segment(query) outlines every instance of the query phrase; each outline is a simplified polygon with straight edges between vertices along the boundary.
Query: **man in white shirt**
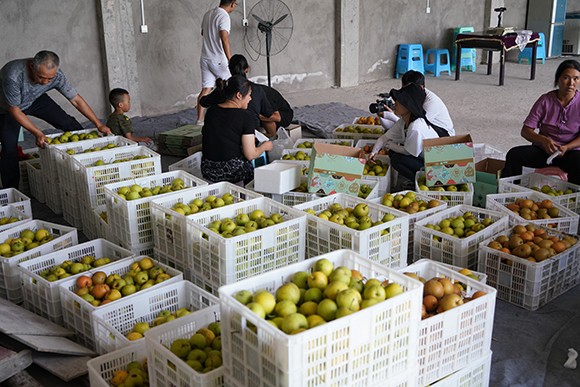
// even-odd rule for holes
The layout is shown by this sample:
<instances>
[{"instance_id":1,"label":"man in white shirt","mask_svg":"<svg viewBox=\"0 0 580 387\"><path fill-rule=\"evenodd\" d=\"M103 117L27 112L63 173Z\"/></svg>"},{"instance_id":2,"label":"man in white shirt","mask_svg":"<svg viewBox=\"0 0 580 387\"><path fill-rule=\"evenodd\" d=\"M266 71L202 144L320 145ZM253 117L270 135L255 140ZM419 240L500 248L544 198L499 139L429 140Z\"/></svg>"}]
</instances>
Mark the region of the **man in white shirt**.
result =
<instances>
[{"instance_id":1,"label":"man in white shirt","mask_svg":"<svg viewBox=\"0 0 580 387\"><path fill-rule=\"evenodd\" d=\"M402 78L402 87L406 87L410 84L415 84L424 89L426 96L423 108L425 110L427 119L433 124L445 129L448 132L449 136L454 136L455 132L453 127L453 123L450 117L448 110L442 100L433 92L425 88L425 78L423 74L413 70L406 72ZM382 126L388 131L400 118L391 111L391 109L387 108L387 111L378 113Z\"/></svg>"},{"instance_id":2,"label":"man in white shirt","mask_svg":"<svg viewBox=\"0 0 580 387\"><path fill-rule=\"evenodd\" d=\"M202 79L202 90L198 97L197 105L198 115L198 124L202 124L203 122L205 108L201 106L200 101L202 97L209 94L214 86L218 78L226 80L231 76L228 66L229 60L232 57L229 39L229 34L231 27L231 22L229 14L236 8L236 0L220 0L220 5L206 13L203 18L201 33L203 40L202 51L200 59L200 63Z\"/></svg>"}]
</instances>

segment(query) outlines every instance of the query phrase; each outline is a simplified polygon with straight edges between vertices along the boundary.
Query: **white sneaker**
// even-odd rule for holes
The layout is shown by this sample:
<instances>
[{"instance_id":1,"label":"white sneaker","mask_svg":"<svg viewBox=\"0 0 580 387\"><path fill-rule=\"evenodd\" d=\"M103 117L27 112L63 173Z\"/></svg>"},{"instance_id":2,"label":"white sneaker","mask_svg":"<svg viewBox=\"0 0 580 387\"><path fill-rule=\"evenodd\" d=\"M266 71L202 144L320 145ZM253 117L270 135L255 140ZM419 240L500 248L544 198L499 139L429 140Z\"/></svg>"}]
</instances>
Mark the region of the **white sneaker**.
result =
<instances>
[{"instance_id":1,"label":"white sneaker","mask_svg":"<svg viewBox=\"0 0 580 387\"><path fill-rule=\"evenodd\" d=\"M200 120L197 120L196 125L202 125L203 127L204 123L204 119Z\"/></svg>"}]
</instances>

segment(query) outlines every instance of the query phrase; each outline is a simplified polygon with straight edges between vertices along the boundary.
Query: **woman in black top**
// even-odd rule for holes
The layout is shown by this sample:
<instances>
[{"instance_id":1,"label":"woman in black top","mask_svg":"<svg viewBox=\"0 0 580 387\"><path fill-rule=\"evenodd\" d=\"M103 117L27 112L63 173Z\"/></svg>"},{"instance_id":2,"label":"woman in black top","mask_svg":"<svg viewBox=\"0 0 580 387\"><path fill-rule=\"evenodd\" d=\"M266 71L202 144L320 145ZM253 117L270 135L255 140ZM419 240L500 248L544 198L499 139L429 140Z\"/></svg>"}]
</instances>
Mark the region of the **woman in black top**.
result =
<instances>
[{"instance_id":1,"label":"woman in black top","mask_svg":"<svg viewBox=\"0 0 580 387\"><path fill-rule=\"evenodd\" d=\"M265 151L272 151L272 144L269 140L256 147L254 133L254 124L250 113L246 110L251 99L252 88L249 81L242 76L233 76L227 81L218 79L216 87L222 91L225 98L224 102L210 107L206 113L204 125L202 129L202 161L201 168L203 177L213 182L226 181L236 183L242 181L246 184L253 179L253 166L250 160L256 159Z\"/></svg>"}]
</instances>

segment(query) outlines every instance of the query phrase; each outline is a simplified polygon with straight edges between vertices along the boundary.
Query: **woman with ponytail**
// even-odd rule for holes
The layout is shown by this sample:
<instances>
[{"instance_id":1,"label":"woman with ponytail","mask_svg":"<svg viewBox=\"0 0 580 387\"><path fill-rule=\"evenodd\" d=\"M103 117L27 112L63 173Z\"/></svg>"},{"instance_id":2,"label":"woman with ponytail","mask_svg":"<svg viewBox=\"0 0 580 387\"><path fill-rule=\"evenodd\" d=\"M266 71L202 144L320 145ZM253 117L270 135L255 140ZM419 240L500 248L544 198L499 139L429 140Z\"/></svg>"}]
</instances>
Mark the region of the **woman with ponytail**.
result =
<instances>
[{"instance_id":1,"label":"woman with ponytail","mask_svg":"<svg viewBox=\"0 0 580 387\"><path fill-rule=\"evenodd\" d=\"M233 76L227 82L220 79L216 82L216 87L224 95L224 101L209 108L205 116L205 121L202 130L202 159L201 168L203 177L213 182L226 181L236 183L242 181L246 184L253 179L253 166L251 160L258 158L263 152L272 150L272 142L266 141L256 148L255 143L253 119L247 110L248 104L252 99L252 90L250 82L244 77L238 76Z\"/></svg>"}]
</instances>

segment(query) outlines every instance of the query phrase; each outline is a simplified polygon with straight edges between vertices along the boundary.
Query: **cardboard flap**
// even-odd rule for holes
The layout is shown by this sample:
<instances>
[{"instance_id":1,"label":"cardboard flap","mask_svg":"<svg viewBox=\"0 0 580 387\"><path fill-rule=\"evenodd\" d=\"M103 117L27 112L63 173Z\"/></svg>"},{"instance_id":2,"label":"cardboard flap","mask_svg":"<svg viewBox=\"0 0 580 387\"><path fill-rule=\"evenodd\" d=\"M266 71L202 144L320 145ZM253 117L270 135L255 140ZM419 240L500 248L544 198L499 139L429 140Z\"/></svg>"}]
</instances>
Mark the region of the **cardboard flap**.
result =
<instances>
[{"instance_id":1,"label":"cardboard flap","mask_svg":"<svg viewBox=\"0 0 580 387\"><path fill-rule=\"evenodd\" d=\"M480 161L475 164L476 171L489 173L495 175L505 167L505 161L496 159L487 158Z\"/></svg>"},{"instance_id":2,"label":"cardboard flap","mask_svg":"<svg viewBox=\"0 0 580 387\"><path fill-rule=\"evenodd\" d=\"M350 147L339 145L313 142L313 147L317 153L325 153L343 156L355 157L364 159L364 153L360 148Z\"/></svg>"},{"instance_id":3,"label":"cardboard flap","mask_svg":"<svg viewBox=\"0 0 580 387\"><path fill-rule=\"evenodd\" d=\"M453 144L460 143L474 143L470 135L459 135L457 136L453 136L430 139L423 140L423 147L438 146Z\"/></svg>"}]
</instances>

